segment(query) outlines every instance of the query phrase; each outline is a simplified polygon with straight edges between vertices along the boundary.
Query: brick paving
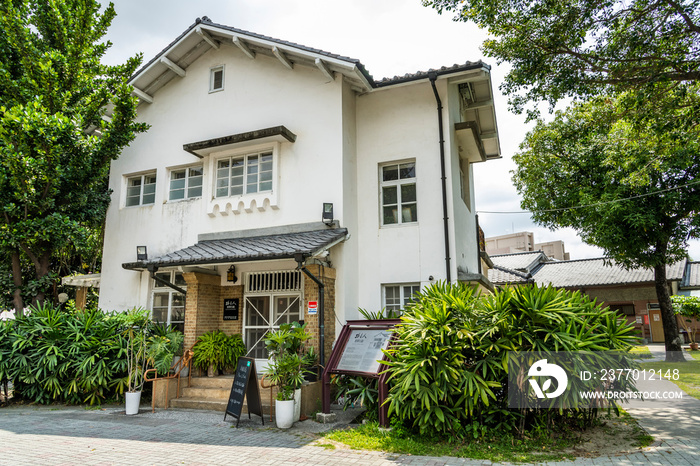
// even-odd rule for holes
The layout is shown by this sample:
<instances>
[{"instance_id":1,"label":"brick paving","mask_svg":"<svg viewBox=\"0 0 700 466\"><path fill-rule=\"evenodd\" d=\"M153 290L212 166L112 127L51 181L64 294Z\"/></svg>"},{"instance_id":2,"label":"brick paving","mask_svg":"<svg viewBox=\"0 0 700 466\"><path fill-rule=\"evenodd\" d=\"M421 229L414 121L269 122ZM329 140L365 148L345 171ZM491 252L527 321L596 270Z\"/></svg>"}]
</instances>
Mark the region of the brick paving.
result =
<instances>
[{"instance_id":1,"label":"brick paving","mask_svg":"<svg viewBox=\"0 0 700 466\"><path fill-rule=\"evenodd\" d=\"M160 410L153 414L148 409L135 416L123 415L123 407L111 407L94 411L76 407L60 407L12 406L0 409L0 465L177 465L222 465L226 464L289 465L309 464L320 465L410 465L414 466L463 465L492 465L490 461L443 457L424 457L342 449L326 449L308 431L324 429L323 425L308 420L287 431L281 431L268 425L261 427L260 418L242 419L240 429L232 428L233 419L223 422L223 413L183 410ZM700 437L696 428L700 423L700 400L689 398L681 405L668 406L660 410L659 406L639 405L626 408L657 440L652 446L631 454L545 463L551 465L655 465L700 466Z\"/></svg>"}]
</instances>

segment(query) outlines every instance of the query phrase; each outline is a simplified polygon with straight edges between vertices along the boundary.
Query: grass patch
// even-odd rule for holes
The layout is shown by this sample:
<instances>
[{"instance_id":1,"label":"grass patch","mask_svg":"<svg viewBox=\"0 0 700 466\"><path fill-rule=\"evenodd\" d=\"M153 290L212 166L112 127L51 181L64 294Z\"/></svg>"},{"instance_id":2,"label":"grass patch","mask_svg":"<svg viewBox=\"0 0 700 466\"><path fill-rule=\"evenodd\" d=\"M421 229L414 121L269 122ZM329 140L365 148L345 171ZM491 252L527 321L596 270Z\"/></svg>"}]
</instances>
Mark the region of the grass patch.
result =
<instances>
[{"instance_id":1,"label":"grass patch","mask_svg":"<svg viewBox=\"0 0 700 466\"><path fill-rule=\"evenodd\" d=\"M635 346L631 348L630 353L634 358L641 359L649 359L653 358L653 355L649 349L646 345L638 345L640 346Z\"/></svg>"},{"instance_id":2,"label":"grass patch","mask_svg":"<svg viewBox=\"0 0 700 466\"><path fill-rule=\"evenodd\" d=\"M696 351L686 353L687 362L683 363L651 362L641 363L641 369L660 371L665 374L668 370L672 373L674 369L679 369L679 380L670 380L685 392L696 399L700 399L700 352Z\"/></svg>"},{"instance_id":3,"label":"grass patch","mask_svg":"<svg viewBox=\"0 0 700 466\"><path fill-rule=\"evenodd\" d=\"M312 446L314 446L323 448L327 450L335 450L335 445L328 443L317 443Z\"/></svg>"},{"instance_id":4,"label":"grass patch","mask_svg":"<svg viewBox=\"0 0 700 466\"><path fill-rule=\"evenodd\" d=\"M574 455L558 451L572 446L574 442L570 439L554 439L544 435L537 439L519 439L506 435L500 435L468 441L447 441L410 435L400 435L392 431L381 430L376 422L371 422L353 429L334 431L324 435L325 439L345 444L354 449L381 451L391 453L427 456L449 456L488 460L495 462L537 462L573 459Z\"/></svg>"}]
</instances>

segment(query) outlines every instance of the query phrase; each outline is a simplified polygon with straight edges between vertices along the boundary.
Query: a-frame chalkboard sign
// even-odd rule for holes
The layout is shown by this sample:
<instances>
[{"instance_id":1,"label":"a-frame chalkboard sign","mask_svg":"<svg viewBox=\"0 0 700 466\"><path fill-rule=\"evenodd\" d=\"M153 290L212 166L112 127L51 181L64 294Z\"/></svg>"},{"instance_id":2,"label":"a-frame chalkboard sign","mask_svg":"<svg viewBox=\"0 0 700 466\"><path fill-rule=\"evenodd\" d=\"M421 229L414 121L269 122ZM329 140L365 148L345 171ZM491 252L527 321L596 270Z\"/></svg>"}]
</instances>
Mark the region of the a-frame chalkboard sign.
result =
<instances>
[{"instance_id":1,"label":"a-frame chalkboard sign","mask_svg":"<svg viewBox=\"0 0 700 466\"><path fill-rule=\"evenodd\" d=\"M247 408L250 420L252 414L256 414L260 416L264 425L260 392L257 377L254 359L250 358L239 357L236 372L235 370L234 379L226 409L224 417L225 422L227 414L237 418L236 427L238 427L242 411L244 398L247 399Z\"/></svg>"}]
</instances>

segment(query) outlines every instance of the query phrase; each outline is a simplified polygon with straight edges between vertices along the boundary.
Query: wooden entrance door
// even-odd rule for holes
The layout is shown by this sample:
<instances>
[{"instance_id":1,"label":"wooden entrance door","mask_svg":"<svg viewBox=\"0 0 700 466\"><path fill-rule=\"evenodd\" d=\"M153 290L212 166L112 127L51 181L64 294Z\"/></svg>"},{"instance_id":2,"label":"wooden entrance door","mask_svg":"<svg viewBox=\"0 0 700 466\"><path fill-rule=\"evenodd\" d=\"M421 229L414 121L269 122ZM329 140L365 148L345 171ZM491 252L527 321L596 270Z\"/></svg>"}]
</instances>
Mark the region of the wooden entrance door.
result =
<instances>
[{"instance_id":1,"label":"wooden entrance door","mask_svg":"<svg viewBox=\"0 0 700 466\"><path fill-rule=\"evenodd\" d=\"M664 332L661 317L661 313L659 309L649 309L649 315L651 332L652 342L664 342Z\"/></svg>"}]
</instances>

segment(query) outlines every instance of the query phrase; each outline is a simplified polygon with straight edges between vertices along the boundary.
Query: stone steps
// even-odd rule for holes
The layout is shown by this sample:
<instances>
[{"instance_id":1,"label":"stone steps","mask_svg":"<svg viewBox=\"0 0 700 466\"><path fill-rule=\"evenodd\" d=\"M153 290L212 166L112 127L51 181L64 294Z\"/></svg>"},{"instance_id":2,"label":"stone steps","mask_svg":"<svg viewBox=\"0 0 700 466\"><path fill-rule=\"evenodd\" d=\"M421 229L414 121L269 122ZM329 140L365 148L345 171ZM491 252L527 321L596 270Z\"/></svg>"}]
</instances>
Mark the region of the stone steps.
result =
<instances>
[{"instance_id":1,"label":"stone steps","mask_svg":"<svg viewBox=\"0 0 700 466\"><path fill-rule=\"evenodd\" d=\"M181 388L181 397L170 400L170 405L175 408L198 409L211 410L224 412L227 405L233 380L233 375L228 376L210 377L191 377L191 386L185 386ZM265 415L270 415L270 388L260 388L262 408ZM247 398L242 409L242 414L247 414ZM272 407L272 412L274 415L274 396L273 396ZM276 389L271 389L274 390L273 395L276 393Z\"/></svg>"}]
</instances>

